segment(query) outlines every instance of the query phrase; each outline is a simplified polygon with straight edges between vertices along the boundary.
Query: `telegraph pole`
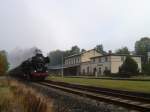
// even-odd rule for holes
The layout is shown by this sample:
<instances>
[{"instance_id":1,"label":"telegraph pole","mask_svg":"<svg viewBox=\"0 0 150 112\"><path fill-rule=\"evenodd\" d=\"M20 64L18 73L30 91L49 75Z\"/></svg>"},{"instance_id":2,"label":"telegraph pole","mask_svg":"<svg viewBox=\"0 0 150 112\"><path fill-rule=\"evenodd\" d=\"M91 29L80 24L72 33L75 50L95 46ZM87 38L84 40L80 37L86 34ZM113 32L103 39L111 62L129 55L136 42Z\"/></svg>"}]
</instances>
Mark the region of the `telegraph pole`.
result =
<instances>
[{"instance_id":1,"label":"telegraph pole","mask_svg":"<svg viewBox=\"0 0 150 112\"><path fill-rule=\"evenodd\" d=\"M62 79L64 75L63 66L63 54L62 56L62 66L61 73Z\"/></svg>"}]
</instances>

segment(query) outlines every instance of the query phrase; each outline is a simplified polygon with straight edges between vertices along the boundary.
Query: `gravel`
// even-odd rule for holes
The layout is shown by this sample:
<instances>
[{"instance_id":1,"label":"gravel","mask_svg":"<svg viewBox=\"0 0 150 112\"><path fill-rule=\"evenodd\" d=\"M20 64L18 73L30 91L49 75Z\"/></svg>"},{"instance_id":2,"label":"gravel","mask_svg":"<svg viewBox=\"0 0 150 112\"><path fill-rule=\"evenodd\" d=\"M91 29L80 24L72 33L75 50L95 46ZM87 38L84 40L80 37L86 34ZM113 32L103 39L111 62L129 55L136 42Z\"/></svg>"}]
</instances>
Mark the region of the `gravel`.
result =
<instances>
[{"instance_id":1,"label":"gravel","mask_svg":"<svg viewBox=\"0 0 150 112\"><path fill-rule=\"evenodd\" d=\"M48 87L46 87L36 83L27 83L28 85L33 87L36 91L41 93L47 97L51 98L53 100L53 104L55 112L138 112L138 111L127 109L122 107L107 103L94 100L89 99L84 96L75 95L70 93L68 93L55 89Z\"/></svg>"}]
</instances>

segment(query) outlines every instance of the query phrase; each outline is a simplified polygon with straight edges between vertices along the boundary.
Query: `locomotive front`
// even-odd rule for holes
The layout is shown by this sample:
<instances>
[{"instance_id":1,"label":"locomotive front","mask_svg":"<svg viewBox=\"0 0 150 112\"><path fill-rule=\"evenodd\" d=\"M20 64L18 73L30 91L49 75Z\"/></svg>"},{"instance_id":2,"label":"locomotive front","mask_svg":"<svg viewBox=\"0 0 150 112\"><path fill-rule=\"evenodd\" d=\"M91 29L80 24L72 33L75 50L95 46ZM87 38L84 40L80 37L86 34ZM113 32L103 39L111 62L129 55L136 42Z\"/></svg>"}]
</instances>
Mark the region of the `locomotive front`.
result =
<instances>
[{"instance_id":1,"label":"locomotive front","mask_svg":"<svg viewBox=\"0 0 150 112\"><path fill-rule=\"evenodd\" d=\"M40 54L36 54L36 56L32 57L31 64L32 64L31 77L33 79L39 79L44 80L48 75L47 66L46 65L49 61L49 60L46 56L46 59L42 54L38 53Z\"/></svg>"},{"instance_id":2,"label":"locomotive front","mask_svg":"<svg viewBox=\"0 0 150 112\"><path fill-rule=\"evenodd\" d=\"M21 64L21 71L23 72L23 76L26 78L28 79L26 80L44 80L48 75L47 66L46 66L49 62L49 58L47 57L45 57L41 54L43 53L39 53L37 52L35 56L25 61Z\"/></svg>"}]
</instances>

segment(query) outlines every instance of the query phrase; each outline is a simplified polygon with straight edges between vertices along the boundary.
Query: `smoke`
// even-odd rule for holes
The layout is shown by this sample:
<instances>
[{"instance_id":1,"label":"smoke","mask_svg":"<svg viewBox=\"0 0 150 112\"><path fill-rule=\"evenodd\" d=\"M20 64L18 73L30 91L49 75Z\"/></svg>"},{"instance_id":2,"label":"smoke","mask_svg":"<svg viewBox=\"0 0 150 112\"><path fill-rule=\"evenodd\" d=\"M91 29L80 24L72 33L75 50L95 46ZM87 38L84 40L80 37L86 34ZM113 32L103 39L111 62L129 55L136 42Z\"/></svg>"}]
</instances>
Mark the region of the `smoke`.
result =
<instances>
[{"instance_id":1,"label":"smoke","mask_svg":"<svg viewBox=\"0 0 150 112\"><path fill-rule=\"evenodd\" d=\"M20 65L21 63L29 58L33 57L35 54L35 50L38 48L34 47L31 47L33 48L23 49L19 48L15 48L14 50L9 53L8 54L8 61L10 65L9 69L12 69Z\"/></svg>"}]
</instances>

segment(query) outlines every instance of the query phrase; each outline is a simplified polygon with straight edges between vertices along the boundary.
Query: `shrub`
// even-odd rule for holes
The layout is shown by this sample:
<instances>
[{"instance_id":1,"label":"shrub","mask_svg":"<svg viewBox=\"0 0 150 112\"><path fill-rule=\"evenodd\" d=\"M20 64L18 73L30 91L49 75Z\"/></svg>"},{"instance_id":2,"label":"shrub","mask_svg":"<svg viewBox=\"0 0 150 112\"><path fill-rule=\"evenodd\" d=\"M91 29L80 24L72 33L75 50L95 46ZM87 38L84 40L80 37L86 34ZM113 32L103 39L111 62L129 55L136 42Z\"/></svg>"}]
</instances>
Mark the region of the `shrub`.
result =
<instances>
[{"instance_id":1,"label":"shrub","mask_svg":"<svg viewBox=\"0 0 150 112\"><path fill-rule=\"evenodd\" d=\"M104 74L107 76L110 76L111 75L111 71L109 70L104 70Z\"/></svg>"},{"instance_id":2,"label":"shrub","mask_svg":"<svg viewBox=\"0 0 150 112\"><path fill-rule=\"evenodd\" d=\"M142 65L143 73L147 74L145 75L150 75L150 63L146 64L144 64Z\"/></svg>"},{"instance_id":3,"label":"shrub","mask_svg":"<svg viewBox=\"0 0 150 112\"><path fill-rule=\"evenodd\" d=\"M127 56L126 59L122 65L119 69L119 74L124 75L128 75L128 76L132 74L133 76L133 74L137 74L139 72L138 68L138 64L135 62L137 61L135 61L129 56Z\"/></svg>"}]
</instances>

